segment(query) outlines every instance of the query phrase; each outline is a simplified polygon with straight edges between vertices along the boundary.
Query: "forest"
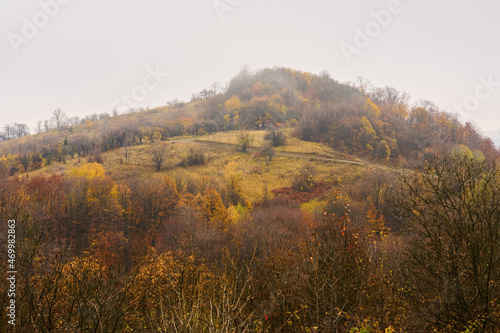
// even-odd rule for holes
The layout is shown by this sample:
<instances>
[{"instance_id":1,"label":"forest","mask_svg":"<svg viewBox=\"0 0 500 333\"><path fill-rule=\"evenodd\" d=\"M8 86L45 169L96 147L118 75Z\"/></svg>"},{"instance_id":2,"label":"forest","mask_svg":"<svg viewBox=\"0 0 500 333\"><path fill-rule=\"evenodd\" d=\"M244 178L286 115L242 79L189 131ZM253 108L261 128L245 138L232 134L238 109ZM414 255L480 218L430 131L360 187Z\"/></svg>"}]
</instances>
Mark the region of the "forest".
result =
<instances>
[{"instance_id":1,"label":"forest","mask_svg":"<svg viewBox=\"0 0 500 333\"><path fill-rule=\"evenodd\" d=\"M314 74L279 67L252 72L245 68L225 85L215 84L194 95L189 103L175 100L160 108L69 118L58 108L48 120L38 121L36 134L30 135L25 124L6 125L0 137L0 256L6 264L10 254L8 221L15 221L16 303L16 332L459 332L497 332L500 325L500 150L472 123L465 123L427 101L412 102L409 94L390 87L376 88L363 78L354 83L339 83L327 73ZM4 310L10 305L8 272L1 271L0 304ZM0 316L1 332L9 330L8 315Z\"/></svg>"}]
</instances>

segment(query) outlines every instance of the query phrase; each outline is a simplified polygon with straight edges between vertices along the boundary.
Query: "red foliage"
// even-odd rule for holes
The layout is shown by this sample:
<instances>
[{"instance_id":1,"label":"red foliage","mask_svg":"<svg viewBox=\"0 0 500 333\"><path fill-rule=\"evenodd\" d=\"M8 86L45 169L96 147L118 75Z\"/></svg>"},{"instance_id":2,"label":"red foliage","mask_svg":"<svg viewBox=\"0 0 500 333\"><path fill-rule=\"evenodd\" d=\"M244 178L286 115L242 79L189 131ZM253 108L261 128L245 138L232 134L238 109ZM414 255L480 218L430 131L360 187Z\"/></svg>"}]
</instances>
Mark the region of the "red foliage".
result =
<instances>
[{"instance_id":1,"label":"red foliage","mask_svg":"<svg viewBox=\"0 0 500 333\"><path fill-rule=\"evenodd\" d=\"M314 183L310 191L304 192L299 191L295 190L290 187L286 187L272 190L273 194L276 196L284 196L290 199L295 201L300 204L305 203L316 197L317 197L324 193L329 187L323 183L319 182L318 183Z\"/></svg>"}]
</instances>

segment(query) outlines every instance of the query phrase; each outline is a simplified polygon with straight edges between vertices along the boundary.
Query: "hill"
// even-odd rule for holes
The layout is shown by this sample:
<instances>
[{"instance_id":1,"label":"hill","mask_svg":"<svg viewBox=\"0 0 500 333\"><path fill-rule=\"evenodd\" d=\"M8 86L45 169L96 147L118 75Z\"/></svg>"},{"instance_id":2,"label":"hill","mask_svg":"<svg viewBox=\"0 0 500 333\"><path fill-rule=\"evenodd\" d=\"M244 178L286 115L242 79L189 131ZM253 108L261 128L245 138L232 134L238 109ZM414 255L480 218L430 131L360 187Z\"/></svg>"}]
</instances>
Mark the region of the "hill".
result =
<instances>
[{"instance_id":1,"label":"hill","mask_svg":"<svg viewBox=\"0 0 500 333\"><path fill-rule=\"evenodd\" d=\"M476 331L493 332L499 324L500 233L498 149L471 124L464 124L425 101L410 107L407 95L392 88L371 88L363 81L358 87L338 83L326 74L314 75L281 67L250 73L244 69L223 89L216 85L197 94L191 102L117 115L93 115L78 121L66 119L61 110L54 113L56 128L30 136L24 135L0 142L0 220L10 222L0 224L0 253L16 267L18 331L66 332L70 331L207 332L316 332ZM3 291L13 287L4 269L0 285ZM6 309L10 299L1 296L0 305ZM6 328L8 316L1 316L0 325Z\"/></svg>"},{"instance_id":2,"label":"hill","mask_svg":"<svg viewBox=\"0 0 500 333\"><path fill-rule=\"evenodd\" d=\"M0 144L0 153L4 155L17 155L19 162L12 172L34 170L55 160L62 161L68 156L78 155L84 157L119 148L186 135L203 135L222 131L293 128L293 136L308 141L323 143L342 153L393 165L414 166L422 163L433 152L450 150L460 146L493 158L498 157L498 150L490 139L484 136L470 123L463 124L453 115L440 111L430 102L424 101L412 106L408 103L409 95L392 88L374 88L364 81L359 82L359 86L340 84L325 74L316 75L284 68L263 69L255 73L244 70L232 79L224 90L217 85L198 93L190 103L178 102L170 106L112 117L108 115L94 115L78 121L66 119L60 110L55 110L53 123L57 123L57 129L50 130L51 126L47 125L47 132L31 136L22 136L14 140L8 140ZM4 138L16 136L9 132L15 127L10 125Z\"/></svg>"}]
</instances>

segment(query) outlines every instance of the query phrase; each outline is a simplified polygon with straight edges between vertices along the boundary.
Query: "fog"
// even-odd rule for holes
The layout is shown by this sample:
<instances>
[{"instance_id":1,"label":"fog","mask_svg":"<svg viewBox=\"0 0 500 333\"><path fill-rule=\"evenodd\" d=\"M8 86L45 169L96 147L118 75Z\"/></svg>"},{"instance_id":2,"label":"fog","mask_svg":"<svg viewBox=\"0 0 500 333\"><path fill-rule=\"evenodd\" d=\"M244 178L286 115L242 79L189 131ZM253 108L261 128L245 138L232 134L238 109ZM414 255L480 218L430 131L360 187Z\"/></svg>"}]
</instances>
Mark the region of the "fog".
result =
<instances>
[{"instance_id":1,"label":"fog","mask_svg":"<svg viewBox=\"0 0 500 333\"><path fill-rule=\"evenodd\" d=\"M500 45L496 42L500 26L497 15L500 5L494 2L446 1L345 1L223 0L147 1L114 0L106 1L53 0L25 1L4 0L0 6L0 92L1 123L24 122L33 127L37 120L48 119L53 110L60 108L70 116L109 112L118 104L136 107L160 106L175 98L188 101L192 95L216 81L224 84L246 64L252 69L281 66L317 73L326 70L339 82L354 81L359 75L367 78L376 86L391 86L409 92L415 101L422 99L431 100L444 110L459 113L464 121L473 121L500 144L500 119L497 115L500 103L500 68L498 61ZM125 103L121 96L135 94L135 98Z\"/></svg>"}]
</instances>

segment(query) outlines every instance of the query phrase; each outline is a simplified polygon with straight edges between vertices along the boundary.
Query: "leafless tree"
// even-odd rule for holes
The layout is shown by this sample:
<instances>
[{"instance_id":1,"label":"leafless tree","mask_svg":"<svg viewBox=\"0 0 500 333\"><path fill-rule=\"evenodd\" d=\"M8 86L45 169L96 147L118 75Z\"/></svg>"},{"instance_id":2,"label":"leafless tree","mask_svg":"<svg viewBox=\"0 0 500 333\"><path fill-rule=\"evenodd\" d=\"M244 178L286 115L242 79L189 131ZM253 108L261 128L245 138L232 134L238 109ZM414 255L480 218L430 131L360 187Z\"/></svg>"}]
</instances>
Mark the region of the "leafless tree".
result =
<instances>
[{"instance_id":1,"label":"leafless tree","mask_svg":"<svg viewBox=\"0 0 500 333\"><path fill-rule=\"evenodd\" d=\"M52 116L53 114L52 119L53 119L57 129L61 129L63 127L66 116L64 112L62 112L62 110L58 108L54 112L53 110Z\"/></svg>"},{"instance_id":2,"label":"leafless tree","mask_svg":"<svg viewBox=\"0 0 500 333\"><path fill-rule=\"evenodd\" d=\"M45 132L47 132L53 129L52 125L50 121L51 120L44 120L44 126Z\"/></svg>"},{"instance_id":3,"label":"leafless tree","mask_svg":"<svg viewBox=\"0 0 500 333\"><path fill-rule=\"evenodd\" d=\"M36 133L40 133L43 132L43 125L41 120L38 120L35 128Z\"/></svg>"},{"instance_id":4,"label":"leafless tree","mask_svg":"<svg viewBox=\"0 0 500 333\"><path fill-rule=\"evenodd\" d=\"M8 124L4 126L4 134L5 140L8 140L13 138L13 127L9 124Z\"/></svg>"},{"instance_id":5,"label":"leafless tree","mask_svg":"<svg viewBox=\"0 0 500 333\"><path fill-rule=\"evenodd\" d=\"M497 314L498 308L494 301L500 297L498 286L500 282L500 248L499 169L495 163L472 158L465 154L453 153L448 155L434 157L427 165L428 172L421 173L403 174L403 188L396 203L402 210L402 214L408 218L408 248L404 263L405 269L402 279L405 290L404 296L415 313L416 318L428 317L440 331L440 325L447 325L455 331L462 331L472 323L478 326L474 332L493 332L500 324Z\"/></svg>"},{"instance_id":6,"label":"leafless tree","mask_svg":"<svg viewBox=\"0 0 500 333\"><path fill-rule=\"evenodd\" d=\"M156 167L156 171L161 171L162 164L164 163L167 155L166 150L164 145L158 145L148 150L148 154L151 158L152 162L154 163Z\"/></svg>"},{"instance_id":7,"label":"leafless tree","mask_svg":"<svg viewBox=\"0 0 500 333\"><path fill-rule=\"evenodd\" d=\"M130 158L131 151L130 148L129 140L129 136L127 135L124 142L123 147L124 149L123 156L125 159L125 165L128 165Z\"/></svg>"},{"instance_id":8,"label":"leafless tree","mask_svg":"<svg viewBox=\"0 0 500 333\"><path fill-rule=\"evenodd\" d=\"M269 158L269 162L271 162L273 157L275 156L275 152L274 148L270 145L266 145L262 148L261 152L268 160Z\"/></svg>"},{"instance_id":9,"label":"leafless tree","mask_svg":"<svg viewBox=\"0 0 500 333\"><path fill-rule=\"evenodd\" d=\"M14 129L15 137L20 137L25 136L30 134L28 126L26 124L22 124L14 123Z\"/></svg>"},{"instance_id":10,"label":"leafless tree","mask_svg":"<svg viewBox=\"0 0 500 333\"><path fill-rule=\"evenodd\" d=\"M202 104L205 109L205 115L210 119L214 119L217 115L217 111L219 103L218 98L219 95L224 92L225 88L221 86L218 82L214 82L209 89L203 89L199 94L200 99L201 97Z\"/></svg>"},{"instance_id":11,"label":"leafless tree","mask_svg":"<svg viewBox=\"0 0 500 333\"><path fill-rule=\"evenodd\" d=\"M80 122L80 120L78 116L75 116L68 119L68 124L71 126L75 126L79 124Z\"/></svg>"}]
</instances>

